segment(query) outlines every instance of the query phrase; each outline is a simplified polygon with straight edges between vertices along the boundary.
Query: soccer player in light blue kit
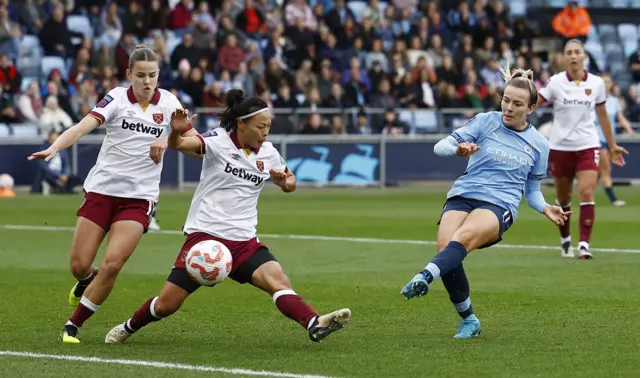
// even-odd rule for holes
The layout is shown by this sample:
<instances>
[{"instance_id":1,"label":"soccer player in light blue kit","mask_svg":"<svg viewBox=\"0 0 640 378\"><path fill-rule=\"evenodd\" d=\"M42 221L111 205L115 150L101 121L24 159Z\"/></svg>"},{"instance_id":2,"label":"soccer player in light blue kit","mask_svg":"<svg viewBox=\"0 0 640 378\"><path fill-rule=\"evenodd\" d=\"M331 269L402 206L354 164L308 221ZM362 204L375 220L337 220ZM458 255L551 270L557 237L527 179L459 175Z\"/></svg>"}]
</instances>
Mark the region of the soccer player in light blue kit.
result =
<instances>
[{"instance_id":1,"label":"soccer player in light blue kit","mask_svg":"<svg viewBox=\"0 0 640 378\"><path fill-rule=\"evenodd\" d=\"M512 74L507 63L506 69L500 68L506 83L500 112L480 113L467 124L436 144L433 151L440 156L456 156L469 157L468 165L464 174L457 179L448 194L440 220L437 239L439 252L426 267L405 285L400 293L408 299L427 294L433 281L440 277L457 311L463 320L459 323L454 338L470 338L480 334L481 327L471 305L469 284L462 263L467 254L476 249L488 247L501 241L502 235L514 222L523 192L530 206L537 211L544 214L556 225L564 224L570 212L564 212L561 207L548 205L541 192L541 180L546 176L549 151L548 141L527 121L527 117L535 108L538 95L533 79L533 71L515 70Z\"/></svg>"},{"instance_id":2,"label":"soccer player in light blue kit","mask_svg":"<svg viewBox=\"0 0 640 378\"><path fill-rule=\"evenodd\" d=\"M612 169L611 162L611 157L609 153L609 146L598 121L597 123L601 146L600 153L600 180L607 196L613 206L620 207L626 205L625 201L618 199L614 191L611 173ZM605 83L606 97L605 107L610 119L611 127L612 131L615 137L616 126L618 124L630 135L636 134L622 111L622 107L618 98L611 93L614 83L610 74L603 74L602 77Z\"/></svg>"}]
</instances>

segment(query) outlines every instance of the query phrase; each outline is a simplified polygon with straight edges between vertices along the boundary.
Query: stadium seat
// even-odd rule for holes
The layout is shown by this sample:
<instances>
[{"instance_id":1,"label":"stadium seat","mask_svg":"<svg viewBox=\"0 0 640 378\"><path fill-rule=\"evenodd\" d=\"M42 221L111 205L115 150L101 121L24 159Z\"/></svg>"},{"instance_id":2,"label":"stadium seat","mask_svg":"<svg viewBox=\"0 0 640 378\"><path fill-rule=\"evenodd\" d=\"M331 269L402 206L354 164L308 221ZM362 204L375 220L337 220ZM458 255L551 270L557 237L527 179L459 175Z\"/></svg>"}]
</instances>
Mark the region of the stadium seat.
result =
<instances>
[{"instance_id":1,"label":"stadium seat","mask_svg":"<svg viewBox=\"0 0 640 378\"><path fill-rule=\"evenodd\" d=\"M640 8L640 0L631 0L631 4L630 4L632 8Z\"/></svg>"},{"instance_id":2,"label":"stadium seat","mask_svg":"<svg viewBox=\"0 0 640 378\"><path fill-rule=\"evenodd\" d=\"M355 16L357 22L361 22L362 18L362 15L368 6L367 2L361 1L352 1L347 3L347 6Z\"/></svg>"},{"instance_id":3,"label":"stadium seat","mask_svg":"<svg viewBox=\"0 0 640 378\"><path fill-rule=\"evenodd\" d=\"M26 57L19 57L17 60L16 65L20 73L24 76L39 76L41 72L40 62L40 58Z\"/></svg>"},{"instance_id":4,"label":"stadium seat","mask_svg":"<svg viewBox=\"0 0 640 378\"><path fill-rule=\"evenodd\" d=\"M93 28L90 21L87 16L79 15L69 15L66 19L66 23L69 30L73 32L82 33L86 37L93 38L94 36Z\"/></svg>"},{"instance_id":5,"label":"stadium seat","mask_svg":"<svg viewBox=\"0 0 640 378\"><path fill-rule=\"evenodd\" d=\"M10 130L8 125L4 124L0 124L0 138L6 137L10 136Z\"/></svg>"},{"instance_id":6,"label":"stadium seat","mask_svg":"<svg viewBox=\"0 0 640 378\"><path fill-rule=\"evenodd\" d=\"M587 38L587 42L590 41L598 43L600 42L600 36L597 28L595 27L591 27L589 30L589 32Z\"/></svg>"},{"instance_id":7,"label":"stadium seat","mask_svg":"<svg viewBox=\"0 0 640 378\"><path fill-rule=\"evenodd\" d=\"M397 110L398 118L398 120L407 123L412 129L414 126L414 115L413 111L405 109L400 109L402 110Z\"/></svg>"},{"instance_id":8,"label":"stadium seat","mask_svg":"<svg viewBox=\"0 0 640 378\"><path fill-rule=\"evenodd\" d=\"M438 131L438 115L435 110L427 109L414 110L414 120L415 132L419 134L428 133L434 133Z\"/></svg>"},{"instance_id":9,"label":"stadium seat","mask_svg":"<svg viewBox=\"0 0 640 378\"><path fill-rule=\"evenodd\" d=\"M638 45L637 41L624 41L623 44L624 50L624 54L627 58L636 51L638 50Z\"/></svg>"},{"instance_id":10,"label":"stadium seat","mask_svg":"<svg viewBox=\"0 0 640 378\"><path fill-rule=\"evenodd\" d=\"M625 8L629 6L629 0L610 0L610 5L615 8Z\"/></svg>"},{"instance_id":11,"label":"stadium seat","mask_svg":"<svg viewBox=\"0 0 640 378\"><path fill-rule=\"evenodd\" d=\"M65 60L63 58L55 56L46 56L42 58L41 67L41 72L46 78L53 69L58 69L61 71L63 78L68 79L66 64Z\"/></svg>"},{"instance_id":12,"label":"stadium seat","mask_svg":"<svg viewBox=\"0 0 640 378\"><path fill-rule=\"evenodd\" d=\"M600 57L604 58L604 50L601 44L597 42L593 41L587 41L585 44L585 50L593 55L596 60Z\"/></svg>"},{"instance_id":13,"label":"stadium seat","mask_svg":"<svg viewBox=\"0 0 640 378\"><path fill-rule=\"evenodd\" d=\"M568 0L549 0L549 6L551 7L562 8L567 6Z\"/></svg>"},{"instance_id":14,"label":"stadium seat","mask_svg":"<svg viewBox=\"0 0 640 378\"><path fill-rule=\"evenodd\" d=\"M24 76L21 82L20 92L25 92L28 88L32 81L38 81L38 77L36 76ZM38 74L39 74L39 72L35 73Z\"/></svg>"},{"instance_id":15,"label":"stadium seat","mask_svg":"<svg viewBox=\"0 0 640 378\"><path fill-rule=\"evenodd\" d=\"M510 12L511 16L517 17L521 17L526 15L527 4L527 0L514 0L509 3Z\"/></svg>"},{"instance_id":16,"label":"stadium seat","mask_svg":"<svg viewBox=\"0 0 640 378\"><path fill-rule=\"evenodd\" d=\"M624 42L630 40L635 42L638 38L638 29L636 25L632 24L621 24L619 25L618 26L618 31L620 39Z\"/></svg>"},{"instance_id":17,"label":"stadium seat","mask_svg":"<svg viewBox=\"0 0 640 378\"><path fill-rule=\"evenodd\" d=\"M21 124L12 124L13 137L35 137L39 136L40 132L38 125L29 123L25 123Z\"/></svg>"},{"instance_id":18,"label":"stadium seat","mask_svg":"<svg viewBox=\"0 0 640 378\"><path fill-rule=\"evenodd\" d=\"M22 58L22 56L28 56L36 58L40 58L43 54L42 53L42 48L39 40L37 36L27 34L22 37L19 44L19 54Z\"/></svg>"}]
</instances>

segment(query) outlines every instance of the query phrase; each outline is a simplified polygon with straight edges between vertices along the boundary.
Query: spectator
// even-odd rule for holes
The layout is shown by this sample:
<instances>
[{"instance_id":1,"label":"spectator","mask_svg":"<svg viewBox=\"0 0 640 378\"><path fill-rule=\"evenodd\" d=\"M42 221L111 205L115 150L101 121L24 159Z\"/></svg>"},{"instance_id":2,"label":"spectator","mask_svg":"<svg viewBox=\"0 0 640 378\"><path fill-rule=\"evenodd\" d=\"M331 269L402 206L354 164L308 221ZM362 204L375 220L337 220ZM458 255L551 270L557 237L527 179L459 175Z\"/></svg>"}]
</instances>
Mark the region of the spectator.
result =
<instances>
[{"instance_id":1,"label":"spectator","mask_svg":"<svg viewBox=\"0 0 640 378\"><path fill-rule=\"evenodd\" d=\"M162 3L161 0L152 0L150 8L145 13L144 21L146 29L151 30L156 30L165 31L168 26L168 12L166 8Z\"/></svg>"},{"instance_id":2,"label":"spectator","mask_svg":"<svg viewBox=\"0 0 640 378\"><path fill-rule=\"evenodd\" d=\"M18 93L20 89L22 78L16 67L13 65L6 54L2 54L0 57L0 83L3 87L4 91L10 94Z\"/></svg>"},{"instance_id":3,"label":"spectator","mask_svg":"<svg viewBox=\"0 0 640 378\"><path fill-rule=\"evenodd\" d=\"M71 170L71 162L69 150L61 150L49 161L41 160L37 160L37 172L31 190L32 193L41 193L43 189L43 182L45 182L53 188L54 193L65 194L75 194L74 187L82 184L83 180L76 176L72 175ZM49 131L47 140L42 147L43 150L51 146L58 137L60 132L54 130Z\"/></svg>"},{"instance_id":4,"label":"spectator","mask_svg":"<svg viewBox=\"0 0 640 378\"><path fill-rule=\"evenodd\" d=\"M45 22L39 34L40 41L44 49L45 55L52 55L64 57L72 56L71 46L72 47L71 41L72 33L68 30L64 14L64 9L59 5L54 5L51 17Z\"/></svg>"},{"instance_id":5,"label":"spectator","mask_svg":"<svg viewBox=\"0 0 640 378\"><path fill-rule=\"evenodd\" d=\"M235 35L232 34L227 37L226 43L219 48L218 53L218 66L220 69L227 70L231 73L236 73L240 64L245 61L245 56L243 48L237 44L237 40Z\"/></svg>"},{"instance_id":6,"label":"spectator","mask_svg":"<svg viewBox=\"0 0 640 378\"><path fill-rule=\"evenodd\" d=\"M0 87L0 123L8 124L15 123L19 123L18 113L17 109L13 106L13 100L10 93L4 91L1 85Z\"/></svg>"},{"instance_id":7,"label":"spectator","mask_svg":"<svg viewBox=\"0 0 640 378\"><path fill-rule=\"evenodd\" d=\"M189 27L191 23L191 0L181 0L171 12L170 17L170 24L172 29L183 29Z\"/></svg>"},{"instance_id":8,"label":"spectator","mask_svg":"<svg viewBox=\"0 0 640 378\"><path fill-rule=\"evenodd\" d=\"M244 7L240 13L236 16L236 27L252 38L258 39L263 36L266 30L265 20L264 16L260 10L254 7L253 0L244 0Z\"/></svg>"},{"instance_id":9,"label":"spectator","mask_svg":"<svg viewBox=\"0 0 640 378\"><path fill-rule=\"evenodd\" d=\"M38 123L41 115L43 106L38 83L36 81L32 81L29 85L27 91L20 96L18 103L18 107L22 115L26 121L34 123Z\"/></svg>"},{"instance_id":10,"label":"spectator","mask_svg":"<svg viewBox=\"0 0 640 378\"><path fill-rule=\"evenodd\" d=\"M54 96L48 96L45 102L45 106L41 115L39 125L40 123L41 134L45 135L49 133L50 130L54 130L59 133L64 132L67 128L71 127L74 123L70 116L63 110L59 106L57 98Z\"/></svg>"},{"instance_id":11,"label":"spectator","mask_svg":"<svg viewBox=\"0 0 640 378\"><path fill-rule=\"evenodd\" d=\"M39 31L43 26L47 16L46 12L41 4L34 0L22 0L20 7L20 21L22 25L24 25L28 33L33 35L37 35Z\"/></svg>"},{"instance_id":12,"label":"spectator","mask_svg":"<svg viewBox=\"0 0 640 378\"><path fill-rule=\"evenodd\" d=\"M575 38L585 42L592 24L588 11L584 8L579 6L577 1L568 1L567 6L560 11L553 19L552 24L554 31L567 40Z\"/></svg>"},{"instance_id":13,"label":"spectator","mask_svg":"<svg viewBox=\"0 0 640 378\"><path fill-rule=\"evenodd\" d=\"M101 26L100 31L106 43L107 43L111 46L115 46L122 37L124 29L118 13L118 9L117 4L112 2L103 9L101 16ZM133 35L133 30L132 29L125 31L128 33Z\"/></svg>"}]
</instances>

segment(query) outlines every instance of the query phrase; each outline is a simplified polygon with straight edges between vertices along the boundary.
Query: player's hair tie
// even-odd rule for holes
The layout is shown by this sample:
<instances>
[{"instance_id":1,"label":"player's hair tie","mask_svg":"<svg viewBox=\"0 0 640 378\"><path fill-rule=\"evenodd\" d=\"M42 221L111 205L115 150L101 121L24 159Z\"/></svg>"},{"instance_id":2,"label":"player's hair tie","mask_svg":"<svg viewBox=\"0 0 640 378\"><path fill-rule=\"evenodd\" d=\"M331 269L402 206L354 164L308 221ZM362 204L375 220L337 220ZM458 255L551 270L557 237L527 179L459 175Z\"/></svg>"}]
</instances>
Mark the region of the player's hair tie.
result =
<instances>
[{"instance_id":1,"label":"player's hair tie","mask_svg":"<svg viewBox=\"0 0 640 378\"><path fill-rule=\"evenodd\" d=\"M241 116L236 118L238 120L243 120L252 117L256 115L264 112L269 110L268 106L267 108L263 108L253 112L246 115Z\"/></svg>"}]
</instances>

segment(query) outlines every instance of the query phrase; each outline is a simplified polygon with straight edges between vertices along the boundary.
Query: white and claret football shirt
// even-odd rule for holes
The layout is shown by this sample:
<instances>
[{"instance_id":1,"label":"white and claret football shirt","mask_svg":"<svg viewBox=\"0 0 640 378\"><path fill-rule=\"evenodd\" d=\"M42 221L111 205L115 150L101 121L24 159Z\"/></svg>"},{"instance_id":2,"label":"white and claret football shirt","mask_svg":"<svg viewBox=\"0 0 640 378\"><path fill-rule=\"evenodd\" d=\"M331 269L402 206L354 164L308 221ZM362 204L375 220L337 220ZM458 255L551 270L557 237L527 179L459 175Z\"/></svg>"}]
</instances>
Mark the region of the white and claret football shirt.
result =
<instances>
[{"instance_id":1,"label":"white and claret football shirt","mask_svg":"<svg viewBox=\"0 0 640 378\"><path fill-rule=\"evenodd\" d=\"M245 151L238 142L235 132L228 132L221 128L214 130L198 136L204 156L199 184L196 188L183 230L187 234L202 232L224 239L234 241L245 241L255 238L258 219L257 205L260 193L270 176L269 169L288 171L286 163L272 143L265 141L260 149Z\"/></svg>"},{"instance_id":2,"label":"white and claret football shirt","mask_svg":"<svg viewBox=\"0 0 640 378\"><path fill-rule=\"evenodd\" d=\"M596 118L595 105L605 103L606 99L605 85L603 79L595 75L589 74L585 71L585 75L579 82L569 76L569 72L562 72L552 76L546 86L538 92L546 100L553 101L554 114L553 125L550 138L550 148L554 150L569 151L578 151L593 148L600 148L598 129L596 125Z\"/></svg>"},{"instance_id":3,"label":"white and claret football shirt","mask_svg":"<svg viewBox=\"0 0 640 378\"><path fill-rule=\"evenodd\" d=\"M151 143L169 136L171 114L182 107L178 99L171 93L162 89L156 89L154 95L149 104L138 103L131 88L118 87L111 90L93 109L89 114L100 121L101 126L106 128L106 134L95 165L90 171L84 183L84 191L117 197L142 199L157 202L163 163L155 164L149 156Z\"/></svg>"}]
</instances>

